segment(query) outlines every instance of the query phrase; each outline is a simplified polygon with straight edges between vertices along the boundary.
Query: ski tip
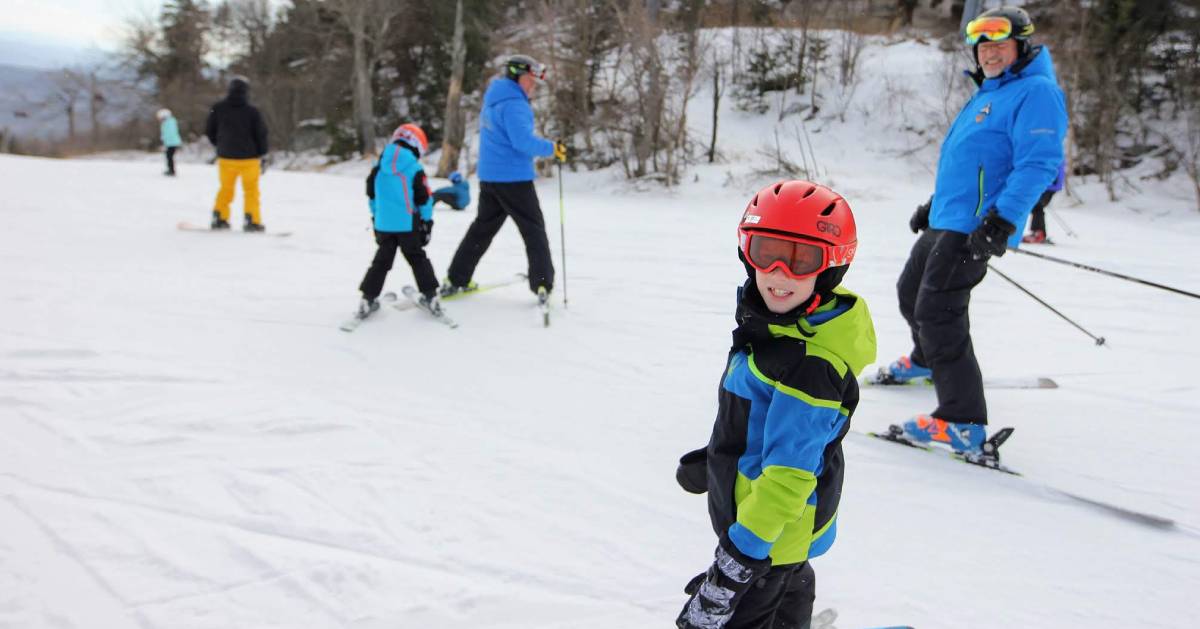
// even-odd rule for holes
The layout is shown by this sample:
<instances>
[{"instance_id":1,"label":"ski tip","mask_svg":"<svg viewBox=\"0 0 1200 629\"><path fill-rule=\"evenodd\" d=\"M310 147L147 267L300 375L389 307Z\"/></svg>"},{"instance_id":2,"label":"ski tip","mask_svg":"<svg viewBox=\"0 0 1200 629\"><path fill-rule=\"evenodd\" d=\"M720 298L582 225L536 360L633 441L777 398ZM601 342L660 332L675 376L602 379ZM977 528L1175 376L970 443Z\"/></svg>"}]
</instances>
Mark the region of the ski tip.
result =
<instances>
[{"instance_id":1,"label":"ski tip","mask_svg":"<svg viewBox=\"0 0 1200 629\"><path fill-rule=\"evenodd\" d=\"M1038 388L1051 389L1055 389L1060 386L1052 379L1047 377L1038 377L1037 382Z\"/></svg>"}]
</instances>

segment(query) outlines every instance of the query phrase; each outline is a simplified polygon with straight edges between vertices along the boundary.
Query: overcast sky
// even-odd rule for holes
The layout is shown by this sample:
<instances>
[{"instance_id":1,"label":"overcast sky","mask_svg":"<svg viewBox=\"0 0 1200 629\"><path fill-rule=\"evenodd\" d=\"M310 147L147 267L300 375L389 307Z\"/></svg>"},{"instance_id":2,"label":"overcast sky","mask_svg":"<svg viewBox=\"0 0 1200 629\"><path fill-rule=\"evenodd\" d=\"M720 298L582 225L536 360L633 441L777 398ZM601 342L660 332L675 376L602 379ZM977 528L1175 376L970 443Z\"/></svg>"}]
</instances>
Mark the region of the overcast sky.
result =
<instances>
[{"instance_id":1,"label":"overcast sky","mask_svg":"<svg viewBox=\"0 0 1200 629\"><path fill-rule=\"evenodd\" d=\"M6 38L40 42L48 45L81 48L96 48L111 50L120 42L122 26L128 19L139 16L155 16L163 0L0 0L0 31Z\"/></svg>"}]
</instances>

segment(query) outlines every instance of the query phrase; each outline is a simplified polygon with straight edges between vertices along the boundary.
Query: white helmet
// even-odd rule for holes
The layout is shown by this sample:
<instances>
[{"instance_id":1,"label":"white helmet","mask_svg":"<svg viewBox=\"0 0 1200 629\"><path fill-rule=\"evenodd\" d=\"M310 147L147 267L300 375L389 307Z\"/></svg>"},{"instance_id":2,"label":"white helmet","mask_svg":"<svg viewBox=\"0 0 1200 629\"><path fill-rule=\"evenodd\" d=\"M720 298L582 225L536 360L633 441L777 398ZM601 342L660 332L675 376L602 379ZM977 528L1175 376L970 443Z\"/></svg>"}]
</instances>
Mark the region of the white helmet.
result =
<instances>
[{"instance_id":1,"label":"white helmet","mask_svg":"<svg viewBox=\"0 0 1200 629\"><path fill-rule=\"evenodd\" d=\"M156 118L161 121L164 120L172 115L170 109L163 108L158 110L156 114Z\"/></svg>"}]
</instances>

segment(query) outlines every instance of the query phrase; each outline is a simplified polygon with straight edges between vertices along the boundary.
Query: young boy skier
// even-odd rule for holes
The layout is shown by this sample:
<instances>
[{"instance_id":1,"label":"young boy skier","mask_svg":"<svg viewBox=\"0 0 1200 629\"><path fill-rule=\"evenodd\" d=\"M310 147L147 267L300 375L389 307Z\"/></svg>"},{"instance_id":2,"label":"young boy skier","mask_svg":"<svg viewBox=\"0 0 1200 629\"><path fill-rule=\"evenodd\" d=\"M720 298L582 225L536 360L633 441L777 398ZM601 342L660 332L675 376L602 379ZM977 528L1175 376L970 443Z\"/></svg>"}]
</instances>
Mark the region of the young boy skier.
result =
<instances>
[{"instance_id":1,"label":"young boy skier","mask_svg":"<svg viewBox=\"0 0 1200 629\"><path fill-rule=\"evenodd\" d=\"M428 143L423 130L414 123L401 124L392 135L392 141L384 150L367 178L366 189L372 214L377 250L373 260L360 285L362 296L358 312L359 319L365 317L379 308L378 300L387 274L391 269L398 248L413 271L420 297L420 304L436 314L442 310L437 296L438 282L431 263L425 254L424 247L430 241L432 226L432 203L423 168L419 161L427 149Z\"/></svg>"},{"instance_id":2,"label":"young boy skier","mask_svg":"<svg viewBox=\"0 0 1200 629\"><path fill-rule=\"evenodd\" d=\"M858 373L875 359L875 334L865 300L838 286L855 254L857 242L854 218L847 202L830 188L804 181L779 182L760 191L748 204L739 227L739 254L750 278L740 289L733 343L719 389L719 408L708 447L685 455L678 474L681 484L697 494L707 490L711 522L719 540L713 565L684 588L690 597L675 622L680 629L797 629L808 626L815 597L815 578L808 560L826 552L834 540L844 465L841 444L859 399Z\"/></svg>"}]
</instances>

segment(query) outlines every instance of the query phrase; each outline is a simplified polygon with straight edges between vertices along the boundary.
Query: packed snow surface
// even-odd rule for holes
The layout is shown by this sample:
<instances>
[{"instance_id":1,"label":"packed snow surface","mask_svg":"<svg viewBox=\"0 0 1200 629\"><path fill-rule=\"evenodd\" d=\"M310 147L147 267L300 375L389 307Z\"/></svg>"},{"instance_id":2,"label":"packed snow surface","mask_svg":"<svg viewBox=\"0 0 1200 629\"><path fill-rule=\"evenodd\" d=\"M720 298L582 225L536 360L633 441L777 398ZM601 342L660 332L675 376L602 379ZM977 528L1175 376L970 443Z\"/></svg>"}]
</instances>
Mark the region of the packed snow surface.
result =
<instances>
[{"instance_id":1,"label":"packed snow surface","mask_svg":"<svg viewBox=\"0 0 1200 629\"><path fill-rule=\"evenodd\" d=\"M564 174L567 274L561 267L559 180L537 182L559 273L551 328L542 328L531 292L518 285L446 304L461 327L452 331L419 312L386 308L351 335L337 330L356 305L358 283L374 252L361 174L270 172L263 178L264 223L292 237L178 231L178 220L206 223L217 185L215 167L186 161L172 180L153 162L0 157L5 189L0 224L0 628L652 628L669 626L684 601L682 586L711 561L714 541L703 498L682 493L673 480L676 457L708 440L742 267L734 254L736 222L752 193L773 179L754 172L758 140L774 120L726 111L723 163L695 167L677 189L639 191L614 172ZM895 624L922 627L1184 627L1192 625L1200 577L1200 476L1197 300L1012 253L992 263L1109 343L1100 346L992 273L975 292L971 312L975 349L987 377L1054 377L1058 390L989 390L992 427L1015 426L1003 458L1025 478L1007 476L852 433L845 441L847 469L836 545L817 561L818 609L835 608L840 629ZM936 145L903 156L895 120L851 107L846 124L808 122L825 180L849 198L859 221L860 249L845 284L869 301L884 363L911 349L893 287L913 240L907 216L930 192ZM1095 182L1077 186L1050 206L1078 237L1049 220L1056 246L1036 250L1195 291L1200 222L1184 179L1141 181L1114 203ZM867 388L853 420L854 431L878 430L934 407L933 390ZM523 245L511 224L500 233L476 274L484 284L525 270ZM438 209L430 254L440 275L475 212ZM1174 522L1156 527L1064 496L1050 487ZM918 44L905 44L890 55L920 73ZM413 281L399 258L387 288Z\"/></svg>"}]
</instances>

